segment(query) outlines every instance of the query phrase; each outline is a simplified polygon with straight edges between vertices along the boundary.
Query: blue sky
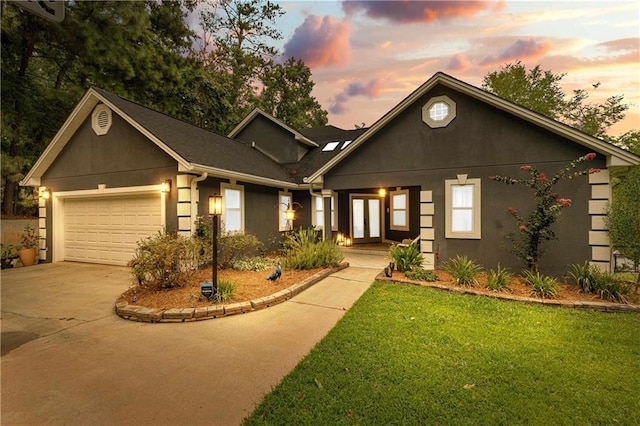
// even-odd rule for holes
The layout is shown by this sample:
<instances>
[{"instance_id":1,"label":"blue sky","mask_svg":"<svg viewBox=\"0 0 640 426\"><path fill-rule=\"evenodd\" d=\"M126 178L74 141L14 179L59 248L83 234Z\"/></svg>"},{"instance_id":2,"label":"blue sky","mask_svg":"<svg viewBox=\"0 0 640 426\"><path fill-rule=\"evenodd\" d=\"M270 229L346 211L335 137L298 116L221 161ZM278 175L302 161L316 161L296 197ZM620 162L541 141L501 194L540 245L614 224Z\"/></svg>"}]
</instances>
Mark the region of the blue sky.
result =
<instances>
[{"instance_id":1,"label":"blue sky","mask_svg":"<svg viewBox=\"0 0 640 426\"><path fill-rule=\"evenodd\" d=\"M562 81L563 88L568 95L575 89L585 89L591 93L590 101L601 102L611 95L624 95L626 103L632 104L625 120L614 127L609 134L617 135L633 128L640 130L640 1L514 1L506 0L361 2L357 1L291 1L275 0L287 13L276 22L283 36L278 46L285 55L301 57L310 68L315 82L314 96L329 113L329 123L347 129L363 123L369 126L439 70L480 88L483 76L506 64L520 61L530 69L539 64L543 70L566 74ZM591 86L597 82L601 83L597 91Z\"/></svg>"}]
</instances>

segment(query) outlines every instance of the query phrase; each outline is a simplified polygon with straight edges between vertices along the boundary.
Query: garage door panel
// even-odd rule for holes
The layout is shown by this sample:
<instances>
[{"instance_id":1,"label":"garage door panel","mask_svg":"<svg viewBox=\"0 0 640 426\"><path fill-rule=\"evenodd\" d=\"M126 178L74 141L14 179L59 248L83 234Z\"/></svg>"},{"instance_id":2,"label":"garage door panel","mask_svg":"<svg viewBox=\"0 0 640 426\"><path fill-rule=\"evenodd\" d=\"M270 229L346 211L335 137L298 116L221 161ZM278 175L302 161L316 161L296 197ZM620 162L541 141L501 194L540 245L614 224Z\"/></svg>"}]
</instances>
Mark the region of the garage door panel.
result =
<instances>
[{"instance_id":1,"label":"garage door panel","mask_svg":"<svg viewBox=\"0 0 640 426\"><path fill-rule=\"evenodd\" d=\"M113 198L113 197L82 199L72 199L65 202L65 216L64 220L65 228L65 260L124 265L133 257L138 241L152 235L162 230L162 218L160 208L160 195L150 196L144 196Z\"/></svg>"}]
</instances>

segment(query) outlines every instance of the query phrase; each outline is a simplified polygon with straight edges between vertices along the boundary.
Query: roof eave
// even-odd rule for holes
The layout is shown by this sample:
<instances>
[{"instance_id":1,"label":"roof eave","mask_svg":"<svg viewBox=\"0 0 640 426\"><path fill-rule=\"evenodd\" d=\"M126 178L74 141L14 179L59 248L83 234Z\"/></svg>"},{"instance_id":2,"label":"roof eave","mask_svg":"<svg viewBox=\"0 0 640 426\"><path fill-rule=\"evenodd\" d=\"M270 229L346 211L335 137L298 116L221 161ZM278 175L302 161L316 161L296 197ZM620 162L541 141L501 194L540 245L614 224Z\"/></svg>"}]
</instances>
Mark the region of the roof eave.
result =
<instances>
[{"instance_id":1,"label":"roof eave","mask_svg":"<svg viewBox=\"0 0 640 426\"><path fill-rule=\"evenodd\" d=\"M303 189L307 186L288 181L285 181L238 172L194 163L191 163L187 166L179 167L179 171L186 172L207 172L209 176L213 176L225 179L235 179L240 181L272 187L292 189Z\"/></svg>"},{"instance_id":2,"label":"roof eave","mask_svg":"<svg viewBox=\"0 0 640 426\"><path fill-rule=\"evenodd\" d=\"M285 123L269 114L259 108L256 108L244 118L228 135L229 138L235 138L255 117L259 114L263 116L276 124L294 135L294 139L311 147L319 147L319 145L296 130L285 124Z\"/></svg>"}]
</instances>

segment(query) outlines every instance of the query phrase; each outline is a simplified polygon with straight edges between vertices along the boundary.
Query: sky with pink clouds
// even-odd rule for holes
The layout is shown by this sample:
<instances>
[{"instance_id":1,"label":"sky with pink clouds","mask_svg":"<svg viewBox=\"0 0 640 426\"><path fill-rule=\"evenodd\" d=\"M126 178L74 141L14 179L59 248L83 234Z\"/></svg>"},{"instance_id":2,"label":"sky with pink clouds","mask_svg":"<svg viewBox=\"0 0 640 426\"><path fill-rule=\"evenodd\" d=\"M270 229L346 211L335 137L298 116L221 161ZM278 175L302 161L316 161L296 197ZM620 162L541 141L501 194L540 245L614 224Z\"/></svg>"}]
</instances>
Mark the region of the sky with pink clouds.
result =
<instances>
[{"instance_id":1,"label":"sky with pink clouds","mask_svg":"<svg viewBox=\"0 0 640 426\"><path fill-rule=\"evenodd\" d=\"M329 114L329 123L348 130L364 123L369 126L437 72L441 71L480 88L484 76L506 64L520 61L530 69L539 64L543 70L566 74L561 85L568 95L575 89L589 90L591 101L600 102L613 95L624 95L625 102L631 104L625 120L612 128L609 133L615 136L631 129L640 129L640 1L520 1L504 0L436 1L293 1L275 0L286 12L276 23L283 36L277 46L286 57L302 58L311 70L315 86L313 94ZM601 86L595 91L592 85L599 82Z\"/></svg>"}]
</instances>

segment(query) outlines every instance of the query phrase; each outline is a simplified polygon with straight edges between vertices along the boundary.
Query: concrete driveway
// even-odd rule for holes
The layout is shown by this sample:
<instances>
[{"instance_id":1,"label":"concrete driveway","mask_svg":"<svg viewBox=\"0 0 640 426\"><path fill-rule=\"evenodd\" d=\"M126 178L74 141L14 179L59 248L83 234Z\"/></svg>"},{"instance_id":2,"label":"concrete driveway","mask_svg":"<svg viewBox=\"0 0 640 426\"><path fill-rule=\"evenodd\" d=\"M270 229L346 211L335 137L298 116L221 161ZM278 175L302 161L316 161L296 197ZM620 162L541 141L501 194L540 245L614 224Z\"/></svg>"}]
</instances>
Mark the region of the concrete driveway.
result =
<instances>
[{"instance_id":1,"label":"concrete driveway","mask_svg":"<svg viewBox=\"0 0 640 426\"><path fill-rule=\"evenodd\" d=\"M106 424L237 425L336 323L368 287L385 262L356 257L348 260L354 265L327 278L290 300L277 306L243 315L191 323L167 324L134 323L117 317L113 312L114 300L132 283L128 268L71 263L47 264L2 271L2 354L1 363L2 395L1 424Z\"/></svg>"}]
</instances>

